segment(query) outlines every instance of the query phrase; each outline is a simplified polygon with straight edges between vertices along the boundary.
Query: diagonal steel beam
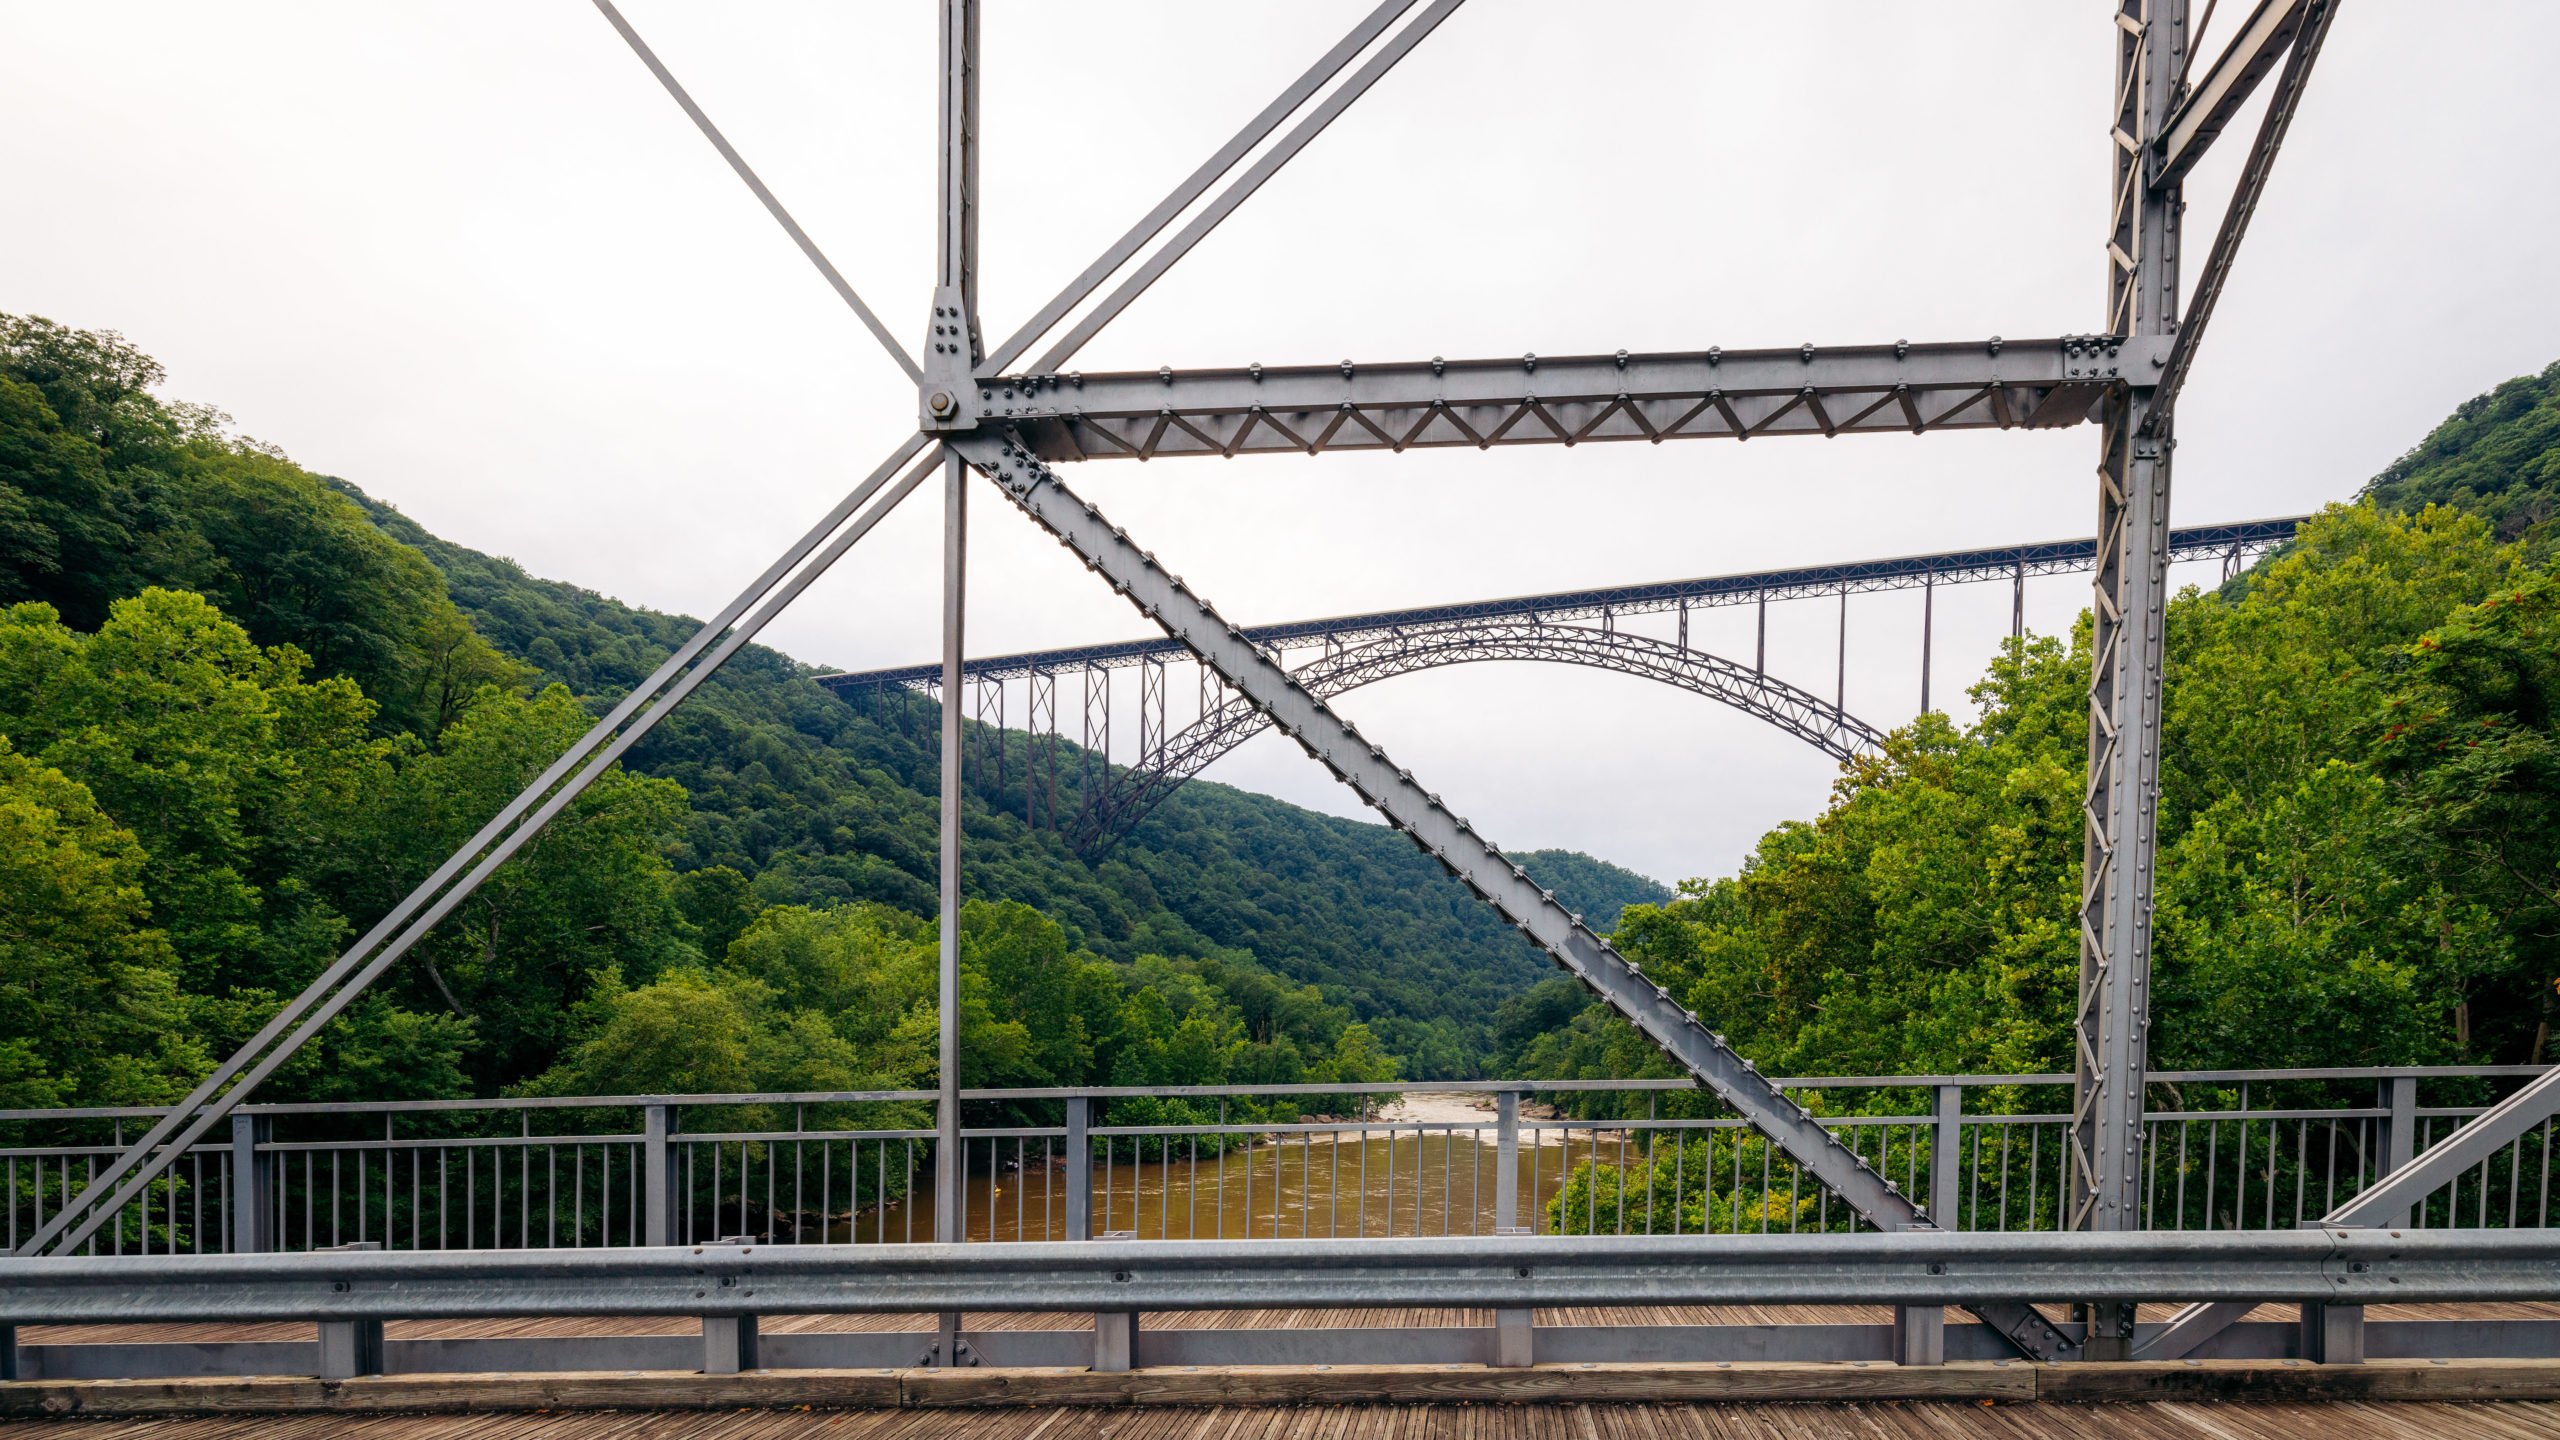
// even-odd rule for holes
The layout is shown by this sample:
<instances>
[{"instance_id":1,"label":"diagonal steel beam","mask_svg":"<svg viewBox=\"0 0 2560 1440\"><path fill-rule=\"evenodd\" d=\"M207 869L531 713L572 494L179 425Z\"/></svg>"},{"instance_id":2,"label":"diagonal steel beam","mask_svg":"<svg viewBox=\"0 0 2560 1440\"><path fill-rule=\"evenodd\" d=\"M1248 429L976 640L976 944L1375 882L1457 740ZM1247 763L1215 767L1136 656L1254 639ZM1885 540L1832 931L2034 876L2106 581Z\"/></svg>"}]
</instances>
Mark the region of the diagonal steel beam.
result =
<instances>
[{"instance_id":1,"label":"diagonal steel beam","mask_svg":"<svg viewBox=\"0 0 2560 1440\"><path fill-rule=\"evenodd\" d=\"M922 382L919 366L721 133L610 0L592 0L602 14L831 286L913 381Z\"/></svg>"},{"instance_id":2,"label":"diagonal steel beam","mask_svg":"<svg viewBox=\"0 0 2560 1440\"><path fill-rule=\"evenodd\" d=\"M2408 1164L2394 1170L2321 1219L2320 1227L2349 1229L2388 1226L2427 1197L2513 1143L2560 1110L2560 1067L2554 1067L2503 1101L2462 1125ZM2192 1305L2177 1313L2165 1328L2135 1350L2133 1358L2143 1360L2181 1360L2244 1317L2256 1303L2222 1301Z\"/></svg>"},{"instance_id":3,"label":"diagonal steel beam","mask_svg":"<svg viewBox=\"0 0 2560 1440\"><path fill-rule=\"evenodd\" d=\"M2202 157L2295 40L2303 25L2311 0L2260 0L2229 43L2173 111L2157 146L2158 161L2148 183L2156 190L2175 188Z\"/></svg>"},{"instance_id":4,"label":"diagonal steel beam","mask_svg":"<svg viewBox=\"0 0 2560 1440\"><path fill-rule=\"evenodd\" d=\"M2167 336L2128 340L2102 336L1642 354L1454 360L1108 373L1039 373L981 379L952 422L1017 429L1043 459L1221 457L1246 454L1762 437L1775 435L1896 434L1955 429L2067 427L2085 421L2111 387L2150 384L2168 358Z\"/></svg>"},{"instance_id":5,"label":"diagonal steel beam","mask_svg":"<svg viewBox=\"0 0 2560 1440\"><path fill-rule=\"evenodd\" d=\"M1377 52L1174 236L1044 352L1032 368L1041 371L1054 370L1084 346L1324 130L1458 8L1464 0L1432 0L1417 17L1384 43Z\"/></svg>"},{"instance_id":6,"label":"diagonal steel beam","mask_svg":"<svg viewBox=\"0 0 2560 1440\"><path fill-rule=\"evenodd\" d=\"M989 356L983 369L990 374L1003 372L1160 232L1302 106L1311 95L1365 49L1397 18L1409 10L1418 0L1384 0L1368 16L1137 223Z\"/></svg>"},{"instance_id":7,"label":"diagonal steel beam","mask_svg":"<svg viewBox=\"0 0 2560 1440\"><path fill-rule=\"evenodd\" d=\"M992 478L1013 502L1218 673L1317 759L1698 1080L1870 1223L1886 1231L1936 1228L1921 1206L1844 1145L1821 1122L1636 968L1487 840L1319 699L1060 481L1039 458L1013 438L982 431L948 443ZM2054 1359L2069 1348L2070 1341L2031 1306L2007 1304L1977 1310L2032 1357Z\"/></svg>"},{"instance_id":8,"label":"diagonal steel beam","mask_svg":"<svg viewBox=\"0 0 2560 1440\"><path fill-rule=\"evenodd\" d=\"M892 487L889 481L928 442L913 437L519 795L248 1041L19 1247L17 1254L69 1253L101 1228L470 894L893 509L939 462L930 454Z\"/></svg>"},{"instance_id":9,"label":"diagonal steel beam","mask_svg":"<svg viewBox=\"0 0 2560 1440\"><path fill-rule=\"evenodd\" d=\"M2269 181L2275 160L2305 91L2313 67L2338 10L2340 0L2302 0L2303 19L2221 225L2210 250L2195 291L2188 302L2154 396L2151 424L2165 428L2201 339L2228 280L2240 246Z\"/></svg>"}]
</instances>

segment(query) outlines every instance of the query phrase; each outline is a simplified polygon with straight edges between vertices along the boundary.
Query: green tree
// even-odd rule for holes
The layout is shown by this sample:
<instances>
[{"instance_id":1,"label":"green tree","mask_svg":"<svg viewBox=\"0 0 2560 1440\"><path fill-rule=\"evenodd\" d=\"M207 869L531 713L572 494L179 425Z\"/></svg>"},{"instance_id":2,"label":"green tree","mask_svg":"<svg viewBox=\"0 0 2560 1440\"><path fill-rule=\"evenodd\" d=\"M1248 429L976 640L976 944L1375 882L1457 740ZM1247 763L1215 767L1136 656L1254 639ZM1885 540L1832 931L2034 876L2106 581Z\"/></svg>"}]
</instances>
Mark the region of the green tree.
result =
<instances>
[{"instance_id":1,"label":"green tree","mask_svg":"<svg viewBox=\"0 0 2560 1440\"><path fill-rule=\"evenodd\" d=\"M152 927L143 885L144 855L131 833L113 824L80 783L13 750L0 739L0 1107L153 1104L172 1100L209 1067L209 1057L188 1030L179 993L177 960L164 935Z\"/></svg>"}]
</instances>

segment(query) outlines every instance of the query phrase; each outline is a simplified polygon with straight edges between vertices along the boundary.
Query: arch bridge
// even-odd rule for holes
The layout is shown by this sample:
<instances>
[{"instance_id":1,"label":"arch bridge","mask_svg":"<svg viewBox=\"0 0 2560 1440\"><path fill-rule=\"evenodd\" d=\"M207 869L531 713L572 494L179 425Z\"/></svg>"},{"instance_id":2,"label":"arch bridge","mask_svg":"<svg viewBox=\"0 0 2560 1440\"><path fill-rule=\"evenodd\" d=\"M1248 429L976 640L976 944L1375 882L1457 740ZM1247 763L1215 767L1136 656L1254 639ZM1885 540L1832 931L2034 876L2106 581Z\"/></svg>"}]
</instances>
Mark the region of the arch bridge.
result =
<instances>
[{"instance_id":1,"label":"arch bridge","mask_svg":"<svg viewBox=\"0 0 2560 1440\"><path fill-rule=\"evenodd\" d=\"M1756 718L1838 760L1880 743L1883 730L1844 709L1847 600L1854 593L1923 588L1921 709L1929 708L1928 668L1936 586L2006 581L2012 585L2012 631L2022 633L2027 578L2088 569L2095 542L2080 538L1425 606L1257 626L1242 633L1277 659L1316 649L1289 669L1299 684L1326 699L1396 676L1458 664L1510 661L1569 664L1631 675L1688 691ZM1175 690L1166 669L1192 657L1175 641L1159 638L978 658L963 665L973 719L973 766L1009 806L1017 785L1024 818L1062 830L1086 859L1103 857L1184 783L1272 724L1262 709L1228 692L1202 666L1195 717L1177 729L1167 719ZM1830 699L1771 675L1767 661L1767 605L1827 597L1841 601L1840 647ZM2293 516L2183 528L2170 537L2170 562L2219 561L2226 580L2250 557L2288 541L2307 517ZM1753 661L1747 666L1691 645L1694 612L1742 604L1759 611ZM821 682L852 700L900 687L937 692L943 676L939 664L826 676ZM1136 671L1137 754L1127 767L1112 766L1115 671ZM1081 675L1085 709L1082 750L1069 754L1057 726L1056 684L1061 675ZM1015 682L1026 692L1021 765L1015 765L1005 723ZM1646 614L1674 616L1667 639L1624 628L1621 623ZM1075 792L1061 803L1061 780Z\"/></svg>"}]
</instances>

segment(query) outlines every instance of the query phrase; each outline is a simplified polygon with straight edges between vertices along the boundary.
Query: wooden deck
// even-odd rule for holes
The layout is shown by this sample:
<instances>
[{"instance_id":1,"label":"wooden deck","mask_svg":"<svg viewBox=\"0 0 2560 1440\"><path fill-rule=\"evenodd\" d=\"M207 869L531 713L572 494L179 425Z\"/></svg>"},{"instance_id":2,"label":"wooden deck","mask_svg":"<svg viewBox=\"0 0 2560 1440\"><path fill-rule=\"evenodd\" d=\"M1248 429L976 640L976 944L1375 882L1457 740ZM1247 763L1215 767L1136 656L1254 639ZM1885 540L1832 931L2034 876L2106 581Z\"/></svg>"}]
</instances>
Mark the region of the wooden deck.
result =
<instances>
[{"instance_id":1,"label":"wooden deck","mask_svg":"<svg viewBox=\"0 0 2560 1440\"><path fill-rule=\"evenodd\" d=\"M0 1422L0 1435L35 1440L630 1440L1159 1440L1902 1440L2036 1440L2103 1433L2107 1440L2511 1440L2560 1435L2560 1404L2151 1402L2090 1408L1972 1402L1889 1401L1872 1403L1243 1406L1136 1409L1042 1408L951 1410L657 1412L597 1411L573 1414L311 1415Z\"/></svg>"}]
</instances>

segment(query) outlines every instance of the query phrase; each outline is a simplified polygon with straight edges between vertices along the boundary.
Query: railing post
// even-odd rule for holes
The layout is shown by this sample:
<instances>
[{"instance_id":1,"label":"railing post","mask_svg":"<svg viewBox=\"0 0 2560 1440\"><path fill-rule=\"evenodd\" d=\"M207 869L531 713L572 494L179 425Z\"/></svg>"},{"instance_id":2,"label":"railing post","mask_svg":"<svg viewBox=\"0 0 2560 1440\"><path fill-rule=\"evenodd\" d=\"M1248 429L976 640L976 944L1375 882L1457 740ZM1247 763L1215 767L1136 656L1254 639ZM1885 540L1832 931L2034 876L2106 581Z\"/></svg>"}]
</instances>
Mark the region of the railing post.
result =
<instances>
[{"instance_id":1,"label":"railing post","mask_svg":"<svg viewBox=\"0 0 2560 1440\"><path fill-rule=\"evenodd\" d=\"M2337 1305L2307 1301L2301 1307L2300 1353L2303 1359L2320 1364L2362 1364L2366 1359L2364 1307L2360 1305Z\"/></svg>"},{"instance_id":2,"label":"railing post","mask_svg":"<svg viewBox=\"0 0 2560 1440\"><path fill-rule=\"evenodd\" d=\"M1138 1337L1140 1329L1140 1312L1130 1311L1094 1312L1093 1317L1094 1348L1091 1369L1097 1372L1126 1372L1134 1367L1138 1356ZM1135 1230L1113 1230L1100 1237L1108 1241L1127 1241L1136 1239Z\"/></svg>"},{"instance_id":3,"label":"railing post","mask_svg":"<svg viewBox=\"0 0 2560 1440\"><path fill-rule=\"evenodd\" d=\"M1494 1225L1498 1233L1520 1227L1518 1189L1519 1127L1519 1092L1505 1091L1497 1095L1497 1174Z\"/></svg>"},{"instance_id":4,"label":"railing post","mask_svg":"<svg viewBox=\"0 0 2560 1440\"><path fill-rule=\"evenodd\" d=\"M2417 1147L2417 1076L2392 1076L2383 1081L2380 1099L2387 1112L2380 1138L2377 1178L2403 1168L2414 1159ZM2405 1228L2410 1222L2410 1211L2402 1210L2394 1215L2371 1222L2383 1228Z\"/></svg>"},{"instance_id":5,"label":"railing post","mask_svg":"<svg viewBox=\"0 0 2560 1440\"><path fill-rule=\"evenodd\" d=\"M1892 1340L1893 1358L1896 1364L1907 1366L1938 1366L1945 1362L1944 1307L1931 1304L1897 1306L1895 1312Z\"/></svg>"},{"instance_id":6,"label":"railing post","mask_svg":"<svg viewBox=\"0 0 2560 1440\"><path fill-rule=\"evenodd\" d=\"M673 1167L675 1154L669 1140L673 1123L672 1106L659 1104L644 1106L643 1171L644 1208L642 1243L653 1248L678 1244L680 1227L676 1220L676 1185Z\"/></svg>"},{"instance_id":7,"label":"railing post","mask_svg":"<svg viewBox=\"0 0 2560 1440\"><path fill-rule=\"evenodd\" d=\"M733 1374L760 1369L758 1316L749 1313L740 1315L703 1316L701 1320L704 1351L702 1374ZM751 1248L756 1242L757 1236L728 1236L709 1242L717 1246Z\"/></svg>"},{"instance_id":8,"label":"railing post","mask_svg":"<svg viewBox=\"0 0 2560 1440\"><path fill-rule=\"evenodd\" d=\"M0 1323L0 1382L15 1381L22 1378L21 1365L16 1335L16 1327L12 1324Z\"/></svg>"},{"instance_id":9,"label":"railing post","mask_svg":"<svg viewBox=\"0 0 2560 1440\"><path fill-rule=\"evenodd\" d=\"M261 1253L273 1251L276 1243L273 1155L259 1148L272 1138L272 1121L244 1110L233 1113L231 1252L236 1253Z\"/></svg>"},{"instance_id":10,"label":"railing post","mask_svg":"<svg viewBox=\"0 0 2560 1440\"><path fill-rule=\"evenodd\" d=\"M1941 1230L1954 1231L1960 1227L1962 1120L1963 1089L1954 1083L1937 1086L1933 1134L1929 1217Z\"/></svg>"},{"instance_id":11,"label":"railing post","mask_svg":"<svg viewBox=\"0 0 2560 1440\"><path fill-rule=\"evenodd\" d=\"M1071 1096L1065 1100L1066 1238L1072 1241L1091 1240L1091 1175L1089 1129L1090 1100L1083 1096Z\"/></svg>"},{"instance_id":12,"label":"railing post","mask_svg":"<svg viewBox=\"0 0 2560 1440\"><path fill-rule=\"evenodd\" d=\"M325 1381L384 1374L384 1325L380 1319L325 1320L318 1323L317 1375ZM316 1253L353 1253L378 1252L384 1248L380 1241L363 1241L316 1248Z\"/></svg>"}]
</instances>

